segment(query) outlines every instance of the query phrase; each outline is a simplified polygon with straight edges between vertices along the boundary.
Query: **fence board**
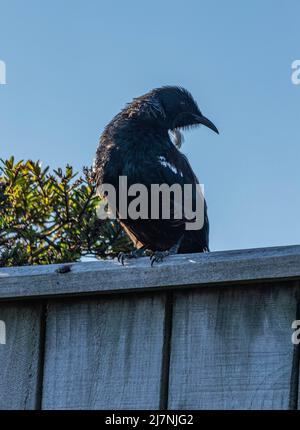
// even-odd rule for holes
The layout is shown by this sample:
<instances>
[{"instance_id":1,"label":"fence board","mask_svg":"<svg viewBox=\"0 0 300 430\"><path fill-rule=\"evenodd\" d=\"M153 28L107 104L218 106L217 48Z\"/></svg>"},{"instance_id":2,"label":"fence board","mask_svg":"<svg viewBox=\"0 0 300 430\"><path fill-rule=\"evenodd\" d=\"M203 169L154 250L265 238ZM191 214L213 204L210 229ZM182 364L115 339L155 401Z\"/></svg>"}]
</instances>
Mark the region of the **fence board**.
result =
<instances>
[{"instance_id":1,"label":"fence board","mask_svg":"<svg viewBox=\"0 0 300 430\"><path fill-rule=\"evenodd\" d=\"M39 375L40 349L41 306L41 305L14 303L0 304L0 320L4 321L6 334L6 344L0 344L0 409L35 409L38 404Z\"/></svg>"},{"instance_id":2,"label":"fence board","mask_svg":"<svg viewBox=\"0 0 300 430\"><path fill-rule=\"evenodd\" d=\"M169 395L169 408L174 409L288 409L293 349L291 338L291 324L296 315L296 301L294 288L287 285L266 287L258 285L250 287L237 287L225 289L215 288L176 294L174 309Z\"/></svg>"},{"instance_id":3,"label":"fence board","mask_svg":"<svg viewBox=\"0 0 300 430\"><path fill-rule=\"evenodd\" d=\"M153 267L150 266L149 258L133 259L124 267L117 262L112 260L69 264L69 272L60 273L56 271L63 265L55 265L11 268L0 268L0 300L16 298L60 296L61 295L115 293L154 290L162 290L166 287L186 288L192 286L223 284L230 285L234 282L256 282L261 280L300 279L300 246L289 246L287 247L280 247L179 255L170 256L164 262Z\"/></svg>"},{"instance_id":4,"label":"fence board","mask_svg":"<svg viewBox=\"0 0 300 430\"><path fill-rule=\"evenodd\" d=\"M84 300L79 302L51 303L48 310L46 341L46 351L44 377L43 409L155 409L159 407L161 369L162 361L164 317L164 296L144 296L137 298L127 296L122 298Z\"/></svg>"},{"instance_id":5,"label":"fence board","mask_svg":"<svg viewBox=\"0 0 300 430\"><path fill-rule=\"evenodd\" d=\"M71 264L70 271L57 271L58 265L0 269L0 409L30 409L42 407L46 409L157 409L161 406L173 409L278 409L297 408L300 398L297 394L298 389L300 346L296 347L291 343L292 321L300 318L299 309L296 317L296 295L300 278L300 246L281 247L172 256L151 269L148 258L131 261L123 267L115 261L105 261ZM48 301L48 314L45 328L43 308L46 296ZM3 327L1 320L6 322L7 344L3 345ZM167 296L173 297L174 305L165 302Z\"/></svg>"}]
</instances>

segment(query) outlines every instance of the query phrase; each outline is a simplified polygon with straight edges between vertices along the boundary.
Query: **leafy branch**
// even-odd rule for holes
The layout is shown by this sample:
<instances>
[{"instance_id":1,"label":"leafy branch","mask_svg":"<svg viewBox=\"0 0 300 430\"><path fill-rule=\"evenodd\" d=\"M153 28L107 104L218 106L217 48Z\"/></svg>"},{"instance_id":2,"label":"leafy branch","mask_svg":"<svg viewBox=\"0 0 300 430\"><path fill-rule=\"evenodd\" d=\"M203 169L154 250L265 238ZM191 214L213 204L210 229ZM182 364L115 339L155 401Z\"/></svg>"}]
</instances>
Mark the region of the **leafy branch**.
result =
<instances>
[{"instance_id":1,"label":"leafy branch","mask_svg":"<svg viewBox=\"0 0 300 430\"><path fill-rule=\"evenodd\" d=\"M96 187L90 169L84 167L82 176L78 176L68 164L65 169L59 168L50 173L49 167L43 168L39 161L35 162L31 160L15 162L14 156L7 160L0 160L0 266L6 266L60 263L78 261L83 256L93 256L97 258L112 258L122 251L128 251L132 249L132 245L120 226L116 221L97 219L97 208L101 201L95 194Z\"/></svg>"}]
</instances>

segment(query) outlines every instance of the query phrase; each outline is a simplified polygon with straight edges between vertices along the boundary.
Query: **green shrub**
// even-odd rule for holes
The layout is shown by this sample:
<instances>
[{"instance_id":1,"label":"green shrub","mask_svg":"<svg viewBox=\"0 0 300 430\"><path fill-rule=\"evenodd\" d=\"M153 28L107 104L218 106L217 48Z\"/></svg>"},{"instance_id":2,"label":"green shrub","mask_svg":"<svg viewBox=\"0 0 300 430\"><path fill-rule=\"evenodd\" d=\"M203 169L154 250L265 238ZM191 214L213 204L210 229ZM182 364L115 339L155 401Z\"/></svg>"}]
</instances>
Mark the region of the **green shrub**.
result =
<instances>
[{"instance_id":1,"label":"green shrub","mask_svg":"<svg viewBox=\"0 0 300 430\"><path fill-rule=\"evenodd\" d=\"M110 220L99 220L96 213L100 200L95 193L95 188L90 169L84 167L82 176L78 177L71 166L67 165L64 170L60 168L50 173L49 167L43 168L40 162L26 161L15 162L14 156L7 160L1 160L0 169L0 266L8 266L57 263L78 261L82 256L94 256L98 258L114 257L121 251L129 251L133 247L117 222Z\"/></svg>"}]
</instances>

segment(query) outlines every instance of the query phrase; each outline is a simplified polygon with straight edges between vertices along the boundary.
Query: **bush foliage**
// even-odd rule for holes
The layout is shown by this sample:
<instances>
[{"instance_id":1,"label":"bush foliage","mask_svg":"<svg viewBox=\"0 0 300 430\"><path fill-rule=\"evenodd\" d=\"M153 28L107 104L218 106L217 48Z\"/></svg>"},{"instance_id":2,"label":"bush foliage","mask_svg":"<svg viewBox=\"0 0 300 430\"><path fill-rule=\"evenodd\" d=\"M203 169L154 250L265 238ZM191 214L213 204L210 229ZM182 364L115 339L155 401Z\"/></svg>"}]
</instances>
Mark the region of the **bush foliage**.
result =
<instances>
[{"instance_id":1,"label":"bush foliage","mask_svg":"<svg viewBox=\"0 0 300 430\"><path fill-rule=\"evenodd\" d=\"M41 163L30 160L16 162L13 157L7 160L1 160L0 169L0 266L46 264L78 261L82 256L94 256L98 258L115 257L120 251L130 251L133 247L117 222L110 220L99 220L96 211L98 206L101 202L95 193L95 186L90 169L84 168L82 176L78 176L68 164L65 169L59 168L50 173L49 167L42 168Z\"/></svg>"}]
</instances>

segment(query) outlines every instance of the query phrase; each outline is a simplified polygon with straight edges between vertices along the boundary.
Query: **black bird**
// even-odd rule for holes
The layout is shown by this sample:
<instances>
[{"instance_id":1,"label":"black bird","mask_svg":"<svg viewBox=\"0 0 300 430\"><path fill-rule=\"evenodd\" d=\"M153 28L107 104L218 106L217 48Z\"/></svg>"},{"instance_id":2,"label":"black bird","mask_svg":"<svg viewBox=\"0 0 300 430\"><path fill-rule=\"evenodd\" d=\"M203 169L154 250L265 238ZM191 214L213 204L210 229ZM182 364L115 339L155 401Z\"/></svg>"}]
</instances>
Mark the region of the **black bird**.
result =
<instances>
[{"instance_id":1,"label":"black bird","mask_svg":"<svg viewBox=\"0 0 300 430\"><path fill-rule=\"evenodd\" d=\"M94 164L94 171L99 195L103 184L112 184L119 194L119 176L127 176L128 186L136 183L143 184L150 190L151 184L166 184L170 186L174 184L193 184L193 201L195 197L195 186L198 181L186 157L180 151L181 137L180 130L202 124L219 133L215 125L202 114L191 94L182 87L165 86L153 90L143 96L133 99L106 127L101 137ZM117 202L116 214L122 226L133 242L137 250L128 255L121 254L119 259L123 262L125 258L138 257L146 249L152 251L151 263L162 260L164 256L173 253L189 253L209 251L209 224L206 203L204 199L204 222L202 228L198 230L185 230L186 219L162 219L160 211L159 219L120 219L119 207ZM170 132L175 136L175 144L171 141Z\"/></svg>"}]
</instances>

